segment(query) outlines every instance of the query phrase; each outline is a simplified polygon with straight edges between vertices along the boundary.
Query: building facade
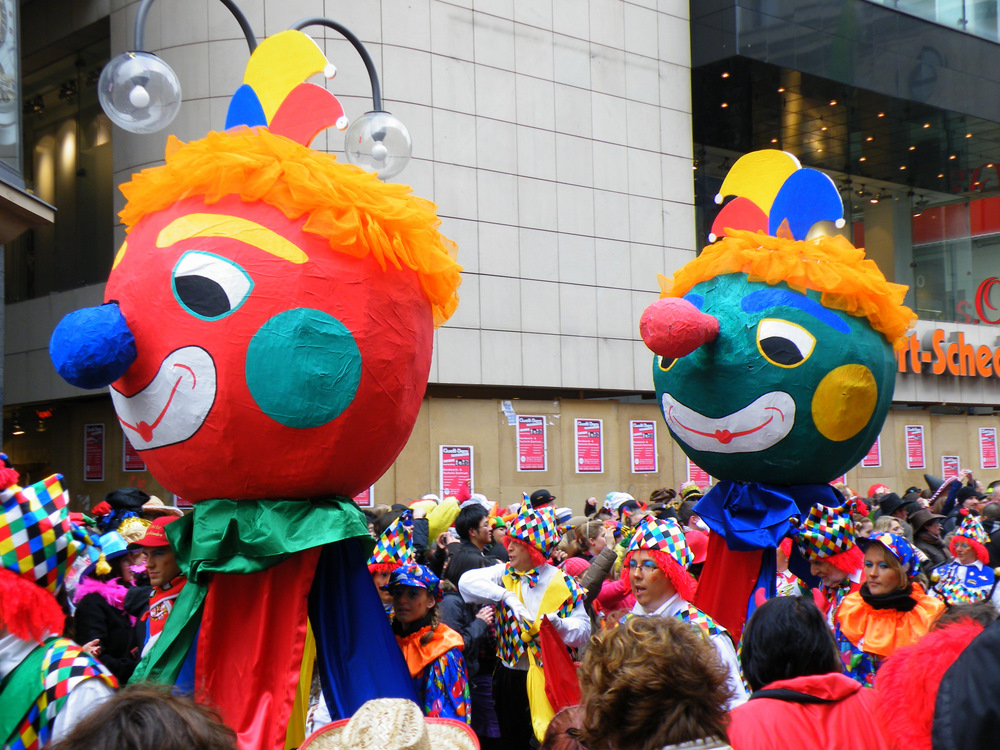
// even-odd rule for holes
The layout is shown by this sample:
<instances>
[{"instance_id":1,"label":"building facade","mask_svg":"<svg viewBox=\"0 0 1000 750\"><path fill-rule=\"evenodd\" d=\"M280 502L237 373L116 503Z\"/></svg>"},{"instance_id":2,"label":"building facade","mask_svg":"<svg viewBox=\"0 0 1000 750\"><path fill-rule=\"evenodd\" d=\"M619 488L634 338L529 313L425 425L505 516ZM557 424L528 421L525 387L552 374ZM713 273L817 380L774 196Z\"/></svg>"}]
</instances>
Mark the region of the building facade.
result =
<instances>
[{"instance_id":1,"label":"building facade","mask_svg":"<svg viewBox=\"0 0 1000 750\"><path fill-rule=\"evenodd\" d=\"M1000 222L993 197L1000 188L1000 49L985 3L965 3L969 13L952 18L939 2L925 17L867 0L753 3L736 0L397 0L239 0L258 37L270 36L309 16L328 16L351 28L368 47L380 72L386 108L406 123L413 140L413 161L396 179L437 203L444 233L457 242L464 276L458 313L436 333L430 385L412 437L393 467L373 488L374 503L417 497L471 471L474 488L506 503L541 485L577 508L587 496L623 489L639 496L698 475L669 437L654 399L650 355L637 335L638 316L658 295L657 274L669 275L706 243L724 171L744 152L779 147L831 175L842 190L851 239L874 257L889 278L912 287L908 300L922 320L901 359L894 406L870 463L848 472L847 481L862 491L877 480L901 488L960 464L992 480L996 471L1000 363L992 359L1000 313ZM103 300L103 282L125 234L114 216L124 202L117 188L131 173L161 161L167 132L189 141L223 126L228 98L239 84L248 53L240 28L223 5L212 0L161 0L150 7L145 44L178 72L185 98L177 120L163 133L136 136L113 128L97 106L93 87L103 62L131 47L138 3L122 0L28 0L21 3L24 89L25 174L38 195L59 208L59 221L7 245L4 448L29 476L61 471L84 507L126 483L168 495L127 448L107 394L83 392L61 381L48 360L48 336L64 313ZM369 83L359 56L335 31L308 29L340 72L328 84L353 118L370 109ZM342 155L342 136L331 132L313 144Z\"/></svg>"}]
</instances>

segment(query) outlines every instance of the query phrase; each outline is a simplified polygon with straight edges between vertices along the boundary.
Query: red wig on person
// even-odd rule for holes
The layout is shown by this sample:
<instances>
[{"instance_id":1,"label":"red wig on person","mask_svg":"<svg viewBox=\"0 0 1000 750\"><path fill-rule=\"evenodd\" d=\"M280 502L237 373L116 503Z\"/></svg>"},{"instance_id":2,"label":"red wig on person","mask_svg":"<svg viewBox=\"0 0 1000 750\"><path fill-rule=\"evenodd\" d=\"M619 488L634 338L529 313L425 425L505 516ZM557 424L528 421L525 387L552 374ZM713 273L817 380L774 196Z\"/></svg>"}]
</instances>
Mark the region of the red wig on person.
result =
<instances>
[{"instance_id":1,"label":"red wig on person","mask_svg":"<svg viewBox=\"0 0 1000 750\"><path fill-rule=\"evenodd\" d=\"M640 550L648 552L659 568L669 580L681 598L688 602L693 600L697 587L697 582L690 573L686 570L668 553L658 550ZM633 554L639 549L628 552L624 559L621 576L622 581L629 582L629 563Z\"/></svg>"},{"instance_id":2,"label":"red wig on person","mask_svg":"<svg viewBox=\"0 0 1000 750\"><path fill-rule=\"evenodd\" d=\"M977 559L984 564L989 565L989 553L981 542L964 535L955 534L952 538L949 544L949 549L952 555L957 558L955 549L956 545L959 540L963 541L973 548L976 553Z\"/></svg>"},{"instance_id":3,"label":"red wig on person","mask_svg":"<svg viewBox=\"0 0 1000 750\"><path fill-rule=\"evenodd\" d=\"M380 573L384 573L388 574L402 566L401 563L372 563L367 565L370 575L374 575Z\"/></svg>"},{"instance_id":4,"label":"red wig on person","mask_svg":"<svg viewBox=\"0 0 1000 750\"><path fill-rule=\"evenodd\" d=\"M546 564L547 560L544 554L536 547L520 539L505 534L503 540L504 548L510 543L514 543L519 545L526 549L534 567L538 568Z\"/></svg>"},{"instance_id":5,"label":"red wig on person","mask_svg":"<svg viewBox=\"0 0 1000 750\"><path fill-rule=\"evenodd\" d=\"M62 634L64 623L64 615L55 598L45 589L6 569L0 569L0 627L23 640L41 643L49 636Z\"/></svg>"},{"instance_id":6,"label":"red wig on person","mask_svg":"<svg viewBox=\"0 0 1000 750\"><path fill-rule=\"evenodd\" d=\"M864 560L864 554L859 546L855 545L843 552L817 560L818 561L829 563L838 569L850 576L863 568Z\"/></svg>"}]
</instances>

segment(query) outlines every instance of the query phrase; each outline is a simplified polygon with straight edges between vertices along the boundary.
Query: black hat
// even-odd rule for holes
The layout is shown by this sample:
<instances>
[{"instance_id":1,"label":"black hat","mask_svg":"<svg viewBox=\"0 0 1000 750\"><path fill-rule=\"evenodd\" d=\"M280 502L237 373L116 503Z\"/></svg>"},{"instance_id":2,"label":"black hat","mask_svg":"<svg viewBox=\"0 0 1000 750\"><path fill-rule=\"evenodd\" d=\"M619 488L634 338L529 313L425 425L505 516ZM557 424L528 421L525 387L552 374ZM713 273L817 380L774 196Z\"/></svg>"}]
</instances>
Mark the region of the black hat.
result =
<instances>
[{"instance_id":1,"label":"black hat","mask_svg":"<svg viewBox=\"0 0 1000 750\"><path fill-rule=\"evenodd\" d=\"M532 507L539 507L555 500L556 498L546 489L539 489L532 493L530 497L530 503Z\"/></svg>"},{"instance_id":2,"label":"black hat","mask_svg":"<svg viewBox=\"0 0 1000 750\"><path fill-rule=\"evenodd\" d=\"M959 504L970 498L974 497L980 499L987 497L982 493L978 492L975 487L966 485L959 489L957 495L957 500Z\"/></svg>"},{"instance_id":3,"label":"black hat","mask_svg":"<svg viewBox=\"0 0 1000 750\"><path fill-rule=\"evenodd\" d=\"M936 492L941 486L944 482L944 480L936 476L929 474L925 473L923 476L931 492Z\"/></svg>"},{"instance_id":4,"label":"black hat","mask_svg":"<svg viewBox=\"0 0 1000 750\"><path fill-rule=\"evenodd\" d=\"M143 505L150 500L150 496L143 491L136 488L128 487L114 490L105 496L105 500L110 505L113 510L133 511L141 514Z\"/></svg>"},{"instance_id":5,"label":"black hat","mask_svg":"<svg viewBox=\"0 0 1000 750\"><path fill-rule=\"evenodd\" d=\"M882 515L891 515L901 508L905 501L897 494L893 492L883 495L879 504L879 509Z\"/></svg>"}]
</instances>

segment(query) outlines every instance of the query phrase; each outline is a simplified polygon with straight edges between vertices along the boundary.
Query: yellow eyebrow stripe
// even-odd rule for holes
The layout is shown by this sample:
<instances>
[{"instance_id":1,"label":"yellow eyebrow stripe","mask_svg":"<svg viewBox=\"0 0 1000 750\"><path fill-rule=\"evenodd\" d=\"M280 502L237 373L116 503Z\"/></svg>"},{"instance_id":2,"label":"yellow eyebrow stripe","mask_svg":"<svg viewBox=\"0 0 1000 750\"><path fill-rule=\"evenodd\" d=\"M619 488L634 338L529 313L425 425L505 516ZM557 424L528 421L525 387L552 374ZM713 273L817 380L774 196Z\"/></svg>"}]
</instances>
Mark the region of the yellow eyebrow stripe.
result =
<instances>
[{"instance_id":1,"label":"yellow eyebrow stripe","mask_svg":"<svg viewBox=\"0 0 1000 750\"><path fill-rule=\"evenodd\" d=\"M156 244L158 248L164 248L183 240L199 237L219 237L236 239L277 257L296 264L308 262L308 255L293 243L275 232L257 223L243 218L218 214L194 213L177 218L163 229L157 237Z\"/></svg>"},{"instance_id":2,"label":"yellow eyebrow stripe","mask_svg":"<svg viewBox=\"0 0 1000 750\"><path fill-rule=\"evenodd\" d=\"M114 270L119 264L123 258L127 250L127 241L125 241L120 248L117 253L113 261L112 270Z\"/></svg>"}]
</instances>

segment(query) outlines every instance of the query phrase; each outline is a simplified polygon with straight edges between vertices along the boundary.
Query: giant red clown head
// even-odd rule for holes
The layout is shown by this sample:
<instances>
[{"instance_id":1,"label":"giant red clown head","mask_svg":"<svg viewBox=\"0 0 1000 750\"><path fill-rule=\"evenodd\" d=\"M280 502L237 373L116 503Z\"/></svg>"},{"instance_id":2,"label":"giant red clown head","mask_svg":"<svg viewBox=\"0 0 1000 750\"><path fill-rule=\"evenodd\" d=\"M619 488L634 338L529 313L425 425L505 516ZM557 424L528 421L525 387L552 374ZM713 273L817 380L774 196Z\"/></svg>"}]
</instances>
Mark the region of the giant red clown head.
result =
<instances>
[{"instance_id":1,"label":"giant red clown head","mask_svg":"<svg viewBox=\"0 0 1000 750\"><path fill-rule=\"evenodd\" d=\"M453 261L454 245L440 235L433 205L413 196L406 186L393 185L264 127L237 127L188 144L170 141L165 165L136 174L122 189L129 202L120 215L130 231L114 262L103 306L75 312L61 322L49 346L54 362L64 378L85 388L108 385L121 426L160 483L186 499L304 497L334 494L353 496L375 481L395 459L411 432L425 389L430 365L433 328L454 312L460 267Z\"/></svg>"}]
</instances>

